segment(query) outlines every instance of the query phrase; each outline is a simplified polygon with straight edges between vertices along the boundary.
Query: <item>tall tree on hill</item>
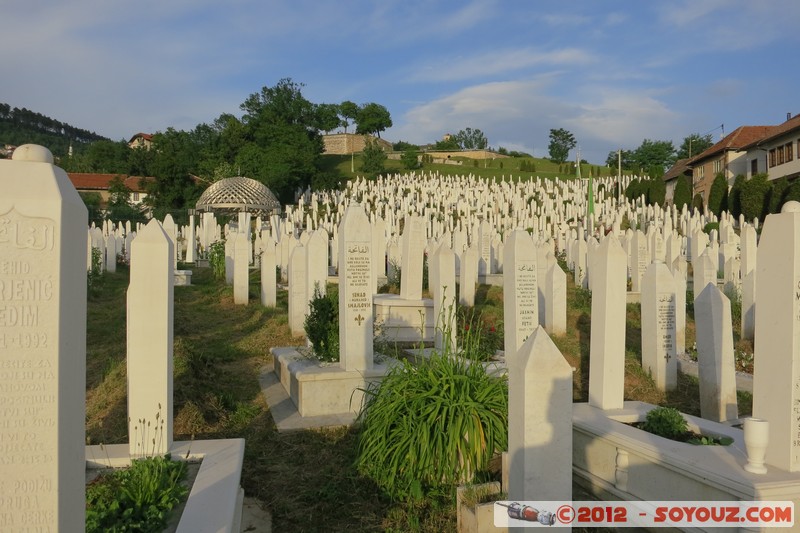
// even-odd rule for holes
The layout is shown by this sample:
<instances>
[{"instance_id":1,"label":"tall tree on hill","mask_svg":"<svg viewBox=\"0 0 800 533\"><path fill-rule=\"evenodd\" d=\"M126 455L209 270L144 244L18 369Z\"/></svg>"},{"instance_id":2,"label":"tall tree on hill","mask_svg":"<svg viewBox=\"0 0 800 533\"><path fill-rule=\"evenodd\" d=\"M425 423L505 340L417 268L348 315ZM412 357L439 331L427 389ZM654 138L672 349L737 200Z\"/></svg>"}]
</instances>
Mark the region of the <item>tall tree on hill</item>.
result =
<instances>
[{"instance_id":1,"label":"tall tree on hill","mask_svg":"<svg viewBox=\"0 0 800 533\"><path fill-rule=\"evenodd\" d=\"M557 129L550 129L549 137L550 141L548 147L550 158L553 162L560 164L564 163L569 157L569 151L575 147L577 143L573 134L562 128Z\"/></svg>"},{"instance_id":2,"label":"tall tree on hill","mask_svg":"<svg viewBox=\"0 0 800 533\"><path fill-rule=\"evenodd\" d=\"M335 104L328 104L324 103L316 105L315 109L317 116L317 120L319 128L326 133L328 133L341 125L341 121L339 117L339 105Z\"/></svg>"},{"instance_id":3,"label":"tall tree on hill","mask_svg":"<svg viewBox=\"0 0 800 533\"><path fill-rule=\"evenodd\" d=\"M702 135L697 133L693 133L683 139L683 141L677 151L676 158L679 159L686 159L698 155L714 144L712 138L712 134Z\"/></svg>"},{"instance_id":4,"label":"tall tree on hill","mask_svg":"<svg viewBox=\"0 0 800 533\"><path fill-rule=\"evenodd\" d=\"M306 187L318 171L319 158L323 151L323 144L319 129L319 123L314 105L301 94L303 85L286 78L281 80L273 87L263 87L261 92L250 95L242 105L246 144L238 152L236 162L241 165L243 173L265 184L285 203L293 201L295 189Z\"/></svg>"},{"instance_id":5,"label":"tall tree on hill","mask_svg":"<svg viewBox=\"0 0 800 533\"><path fill-rule=\"evenodd\" d=\"M644 170L651 174L658 174L663 175L665 169L671 167L675 161L675 149L672 141L655 141L648 139L644 139L642 143L633 153L633 160L635 168Z\"/></svg>"},{"instance_id":6,"label":"tall tree on hill","mask_svg":"<svg viewBox=\"0 0 800 533\"><path fill-rule=\"evenodd\" d=\"M621 167L623 171L630 171L637 170L633 157L633 152L630 150L621 150ZM609 152L606 162L606 165L613 170L618 168L620 165L620 156L616 150Z\"/></svg>"},{"instance_id":7,"label":"tall tree on hill","mask_svg":"<svg viewBox=\"0 0 800 533\"><path fill-rule=\"evenodd\" d=\"M484 133L479 129L472 129L470 126L465 129L460 131L454 136L456 141L458 142L462 149L468 150L479 149L477 150L484 149L488 146L488 141Z\"/></svg>"},{"instance_id":8,"label":"tall tree on hill","mask_svg":"<svg viewBox=\"0 0 800 533\"><path fill-rule=\"evenodd\" d=\"M380 139L380 132L385 130L393 125L389 111L382 105L375 103L367 103L360 108L357 117L357 126L356 133L361 134L374 134Z\"/></svg>"},{"instance_id":9,"label":"tall tree on hill","mask_svg":"<svg viewBox=\"0 0 800 533\"><path fill-rule=\"evenodd\" d=\"M346 134L347 132L347 128L350 123L355 123L358 116L359 109L358 105L351 101L345 99L339 106L339 114L341 118L341 124L344 128Z\"/></svg>"}]
</instances>

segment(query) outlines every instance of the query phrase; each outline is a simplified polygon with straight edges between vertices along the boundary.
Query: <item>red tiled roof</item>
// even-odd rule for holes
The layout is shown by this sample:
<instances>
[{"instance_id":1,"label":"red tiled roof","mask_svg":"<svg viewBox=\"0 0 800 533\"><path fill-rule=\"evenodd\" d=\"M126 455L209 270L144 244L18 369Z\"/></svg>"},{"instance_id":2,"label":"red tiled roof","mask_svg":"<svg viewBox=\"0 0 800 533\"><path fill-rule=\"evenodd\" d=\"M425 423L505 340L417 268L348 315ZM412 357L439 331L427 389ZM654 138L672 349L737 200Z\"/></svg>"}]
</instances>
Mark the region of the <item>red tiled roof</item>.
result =
<instances>
[{"instance_id":1,"label":"red tiled roof","mask_svg":"<svg viewBox=\"0 0 800 533\"><path fill-rule=\"evenodd\" d=\"M74 187L79 190L107 190L111 181L116 177L121 177L126 187L133 192L146 192L141 181L147 181L153 178L143 178L135 176L129 176L118 174L79 173L67 173Z\"/></svg>"},{"instance_id":2,"label":"red tiled roof","mask_svg":"<svg viewBox=\"0 0 800 533\"><path fill-rule=\"evenodd\" d=\"M144 133L140 132L132 136L128 142L130 143L134 141L136 139L141 137L143 139L147 141L151 141L153 136L152 134Z\"/></svg>"},{"instance_id":3,"label":"red tiled roof","mask_svg":"<svg viewBox=\"0 0 800 533\"><path fill-rule=\"evenodd\" d=\"M691 159L688 163L691 165L728 150L739 150L762 139L769 133L774 126L740 126L720 141L701 153Z\"/></svg>"},{"instance_id":4,"label":"red tiled roof","mask_svg":"<svg viewBox=\"0 0 800 533\"><path fill-rule=\"evenodd\" d=\"M756 140L745 147L745 148L749 148L755 145L760 145L787 133L790 133L795 130L800 130L800 114L798 114L779 125L771 127L769 131L761 138Z\"/></svg>"},{"instance_id":5,"label":"red tiled roof","mask_svg":"<svg viewBox=\"0 0 800 533\"><path fill-rule=\"evenodd\" d=\"M689 166L689 158L685 158L677 160L673 166L664 174L663 179L666 182L685 174L691 170Z\"/></svg>"}]
</instances>

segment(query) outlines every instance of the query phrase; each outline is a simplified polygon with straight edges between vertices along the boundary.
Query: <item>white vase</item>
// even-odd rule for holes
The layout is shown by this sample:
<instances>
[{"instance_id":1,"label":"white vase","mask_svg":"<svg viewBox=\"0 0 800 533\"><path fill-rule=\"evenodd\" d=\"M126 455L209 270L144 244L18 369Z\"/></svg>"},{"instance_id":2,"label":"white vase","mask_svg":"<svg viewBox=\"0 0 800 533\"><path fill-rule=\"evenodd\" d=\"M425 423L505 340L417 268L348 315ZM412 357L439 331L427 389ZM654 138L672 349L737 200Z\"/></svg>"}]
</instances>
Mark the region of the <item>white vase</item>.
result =
<instances>
[{"instance_id":1,"label":"white vase","mask_svg":"<svg viewBox=\"0 0 800 533\"><path fill-rule=\"evenodd\" d=\"M743 467L746 471L757 474L767 474L767 469L764 463L769 435L769 424L767 420L754 418L746 418L744 421L744 439L748 457L748 463Z\"/></svg>"}]
</instances>

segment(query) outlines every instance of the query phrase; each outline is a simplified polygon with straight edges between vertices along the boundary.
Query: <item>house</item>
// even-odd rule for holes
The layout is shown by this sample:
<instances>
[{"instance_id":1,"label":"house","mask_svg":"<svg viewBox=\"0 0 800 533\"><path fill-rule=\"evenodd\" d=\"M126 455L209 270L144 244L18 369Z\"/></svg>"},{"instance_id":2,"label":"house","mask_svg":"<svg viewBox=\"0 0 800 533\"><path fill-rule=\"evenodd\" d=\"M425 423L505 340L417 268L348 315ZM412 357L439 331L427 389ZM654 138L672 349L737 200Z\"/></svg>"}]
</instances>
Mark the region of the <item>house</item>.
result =
<instances>
[{"instance_id":1,"label":"house","mask_svg":"<svg viewBox=\"0 0 800 533\"><path fill-rule=\"evenodd\" d=\"M746 176L749 180L755 174L767 172L769 181L781 178L794 179L800 176L800 125L800 114L796 114L793 118L789 113L785 122L770 129L764 136L744 147L746 151Z\"/></svg>"},{"instance_id":2,"label":"house","mask_svg":"<svg viewBox=\"0 0 800 533\"><path fill-rule=\"evenodd\" d=\"M129 148L145 148L149 150L152 146L152 140L153 136L152 134L142 133L141 132L132 136L128 142Z\"/></svg>"},{"instance_id":3,"label":"house","mask_svg":"<svg viewBox=\"0 0 800 533\"><path fill-rule=\"evenodd\" d=\"M716 175L722 173L728 182L729 187L733 185L734 177L739 174L746 175L747 171L747 160L745 147L764 138L773 126L740 126L721 140L706 150L691 159L688 163L692 170L693 190L695 194L701 194L705 205L707 204L710 189Z\"/></svg>"},{"instance_id":4,"label":"house","mask_svg":"<svg viewBox=\"0 0 800 533\"><path fill-rule=\"evenodd\" d=\"M665 199L667 203L672 203L674 196L674 192L677 181L680 176L686 176L691 179L692 177L692 170L689 164L690 158L685 158L676 161L674 165L662 176L666 186L666 194Z\"/></svg>"},{"instance_id":5,"label":"house","mask_svg":"<svg viewBox=\"0 0 800 533\"><path fill-rule=\"evenodd\" d=\"M79 173L67 173L68 176L76 190L80 193L99 193L101 200L101 206L105 206L110 198L109 187L112 180L118 177L122 178L124 185L131 191L129 195L129 202L133 205L141 204L146 197L147 193L143 183L153 178L145 178L115 174Z\"/></svg>"}]
</instances>

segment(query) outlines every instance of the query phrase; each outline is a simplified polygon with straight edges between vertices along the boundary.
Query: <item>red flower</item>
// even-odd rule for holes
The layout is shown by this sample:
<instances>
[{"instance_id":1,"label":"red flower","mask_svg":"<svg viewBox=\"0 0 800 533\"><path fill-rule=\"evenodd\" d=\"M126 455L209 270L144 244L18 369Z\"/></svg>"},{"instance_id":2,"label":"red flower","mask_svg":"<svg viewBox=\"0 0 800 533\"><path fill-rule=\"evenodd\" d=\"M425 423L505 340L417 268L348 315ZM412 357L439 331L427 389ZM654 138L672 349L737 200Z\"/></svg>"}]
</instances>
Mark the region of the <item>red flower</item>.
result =
<instances>
[{"instance_id":1,"label":"red flower","mask_svg":"<svg viewBox=\"0 0 800 533\"><path fill-rule=\"evenodd\" d=\"M466 324L465 327L465 331L469 331L470 327L469 324Z\"/></svg>"},{"instance_id":2,"label":"red flower","mask_svg":"<svg viewBox=\"0 0 800 533\"><path fill-rule=\"evenodd\" d=\"M495 327L493 326L492 325L489 329L490 332L493 333L496 331Z\"/></svg>"}]
</instances>

